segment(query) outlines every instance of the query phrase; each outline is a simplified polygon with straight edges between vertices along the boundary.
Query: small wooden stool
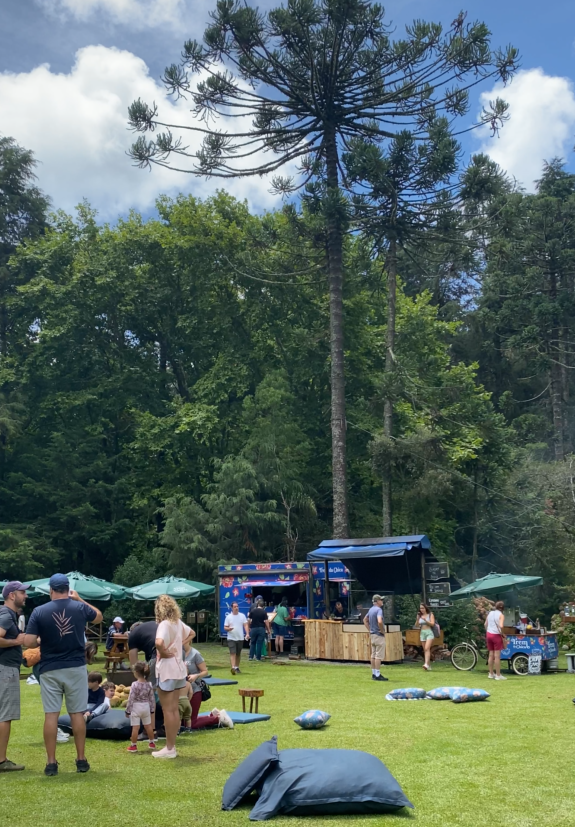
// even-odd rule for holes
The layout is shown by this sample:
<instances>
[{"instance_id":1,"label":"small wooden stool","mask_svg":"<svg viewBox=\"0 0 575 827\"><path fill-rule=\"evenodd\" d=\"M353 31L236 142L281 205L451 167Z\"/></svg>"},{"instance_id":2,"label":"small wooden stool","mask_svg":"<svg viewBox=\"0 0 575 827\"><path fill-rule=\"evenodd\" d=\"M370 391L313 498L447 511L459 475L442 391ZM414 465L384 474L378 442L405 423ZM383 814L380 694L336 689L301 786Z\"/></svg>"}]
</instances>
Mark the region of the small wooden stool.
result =
<instances>
[{"instance_id":1,"label":"small wooden stool","mask_svg":"<svg viewBox=\"0 0 575 827\"><path fill-rule=\"evenodd\" d=\"M250 698L250 705L249 712L252 714L253 710L254 698L255 700L255 713L258 713L258 708L259 698L264 695L264 690L258 689L239 689L238 692L242 699L242 711L246 713L246 698Z\"/></svg>"}]
</instances>

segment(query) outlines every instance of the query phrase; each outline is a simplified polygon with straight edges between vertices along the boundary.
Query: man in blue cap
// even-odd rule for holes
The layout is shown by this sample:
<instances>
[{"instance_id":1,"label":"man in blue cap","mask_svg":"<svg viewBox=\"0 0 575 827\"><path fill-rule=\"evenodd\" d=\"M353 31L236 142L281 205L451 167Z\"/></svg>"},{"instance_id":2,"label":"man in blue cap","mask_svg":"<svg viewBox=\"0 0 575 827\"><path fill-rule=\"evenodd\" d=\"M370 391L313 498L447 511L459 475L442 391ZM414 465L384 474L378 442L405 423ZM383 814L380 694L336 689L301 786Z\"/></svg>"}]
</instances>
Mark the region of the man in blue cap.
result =
<instances>
[{"instance_id":1,"label":"man in blue cap","mask_svg":"<svg viewBox=\"0 0 575 827\"><path fill-rule=\"evenodd\" d=\"M58 721L64 698L71 721L77 753L76 768L79 773L89 772L90 766L85 757L86 724L84 717L88 702L88 689L85 653L85 627L87 622L102 623L102 613L87 603L74 591L70 590L68 577L60 573L52 575L49 582L51 602L33 609L26 632L24 642L27 647L36 647L41 639L41 656L39 665L41 696L45 714L44 739L47 755L46 776L58 775L58 764L56 760Z\"/></svg>"},{"instance_id":2,"label":"man in blue cap","mask_svg":"<svg viewBox=\"0 0 575 827\"><path fill-rule=\"evenodd\" d=\"M24 634L20 632L18 625L19 615L26 601L26 592L30 585L18 581L7 582L2 591L4 606L0 607L0 773L25 770L24 766L8 760L6 753L11 730L11 721L20 719L20 683L19 676L22 659L22 645L24 641Z\"/></svg>"}]
</instances>

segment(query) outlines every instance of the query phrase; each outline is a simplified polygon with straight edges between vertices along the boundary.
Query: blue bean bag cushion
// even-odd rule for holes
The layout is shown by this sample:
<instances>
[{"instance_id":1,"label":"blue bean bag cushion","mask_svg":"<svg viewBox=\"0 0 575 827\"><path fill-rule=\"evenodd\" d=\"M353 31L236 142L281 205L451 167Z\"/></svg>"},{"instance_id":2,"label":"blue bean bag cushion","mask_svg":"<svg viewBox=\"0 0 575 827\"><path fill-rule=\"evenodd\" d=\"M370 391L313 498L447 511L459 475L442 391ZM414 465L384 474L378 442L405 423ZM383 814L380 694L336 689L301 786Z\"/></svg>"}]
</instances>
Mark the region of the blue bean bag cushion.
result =
<instances>
[{"instance_id":1,"label":"blue bean bag cushion","mask_svg":"<svg viewBox=\"0 0 575 827\"><path fill-rule=\"evenodd\" d=\"M491 695L486 690L480 689L473 689L463 688L453 693L451 700L455 703L463 703L477 701L483 701L488 699Z\"/></svg>"},{"instance_id":2,"label":"blue bean bag cushion","mask_svg":"<svg viewBox=\"0 0 575 827\"><path fill-rule=\"evenodd\" d=\"M385 766L377 757L361 751L332 749L326 750L304 749L288 749L280 752L278 762L269 770L264 779L259 798L249 817L253 821L267 820L279 814L306 815L334 815L380 813L389 813L404 807L413 807L398 783Z\"/></svg>"},{"instance_id":3,"label":"blue bean bag cushion","mask_svg":"<svg viewBox=\"0 0 575 827\"><path fill-rule=\"evenodd\" d=\"M273 736L270 740L263 743L250 753L235 770L228 779L224 787L222 799L222 810L231 810L246 796L250 794L256 787L270 767L276 764L279 759L277 748L277 736Z\"/></svg>"},{"instance_id":4,"label":"blue bean bag cushion","mask_svg":"<svg viewBox=\"0 0 575 827\"><path fill-rule=\"evenodd\" d=\"M419 688L401 688L399 689L395 689L389 692L386 697L391 700L418 700L425 699L426 695L426 690Z\"/></svg>"},{"instance_id":5,"label":"blue bean bag cushion","mask_svg":"<svg viewBox=\"0 0 575 827\"><path fill-rule=\"evenodd\" d=\"M320 710L308 710L294 719L294 722L299 725L303 729L319 729L323 727L331 717L329 714Z\"/></svg>"},{"instance_id":6,"label":"blue bean bag cushion","mask_svg":"<svg viewBox=\"0 0 575 827\"><path fill-rule=\"evenodd\" d=\"M463 687L456 687L444 686L431 690L427 692L427 698L434 700L451 700L452 696L454 692L460 691L466 689Z\"/></svg>"},{"instance_id":7,"label":"blue bean bag cushion","mask_svg":"<svg viewBox=\"0 0 575 827\"><path fill-rule=\"evenodd\" d=\"M86 730L86 737L91 738L117 740L125 740L130 738L131 734L131 727L130 718L125 716L125 709L110 709L109 711L92 719L87 723ZM58 726L66 732L72 733L71 721L69 715L61 715L58 720Z\"/></svg>"}]
</instances>

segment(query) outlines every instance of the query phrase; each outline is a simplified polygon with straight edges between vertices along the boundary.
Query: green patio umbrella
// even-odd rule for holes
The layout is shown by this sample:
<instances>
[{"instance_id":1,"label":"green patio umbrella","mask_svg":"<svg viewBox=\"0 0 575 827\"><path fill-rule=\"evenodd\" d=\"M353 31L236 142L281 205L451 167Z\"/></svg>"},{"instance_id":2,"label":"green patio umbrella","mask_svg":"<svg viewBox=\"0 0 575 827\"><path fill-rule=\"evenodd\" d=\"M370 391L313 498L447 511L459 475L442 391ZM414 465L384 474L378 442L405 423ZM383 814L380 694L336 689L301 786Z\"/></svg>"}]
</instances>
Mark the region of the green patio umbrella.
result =
<instances>
[{"instance_id":1,"label":"green patio umbrella","mask_svg":"<svg viewBox=\"0 0 575 827\"><path fill-rule=\"evenodd\" d=\"M89 574L86 578L111 592L111 599L118 600L126 599L128 596L126 587L96 577Z\"/></svg>"},{"instance_id":2,"label":"green patio umbrella","mask_svg":"<svg viewBox=\"0 0 575 827\"><path fill-rule=\"evenodd\" d=\"M454 600L482 596L495 596L509 592L516 591L540 585L543 583L543 578L535 576L525 576L509 574L500 574L492 572L484 577L477 580L455 591L451 592L449 600Z\"/></svg>"},{"instance_id":3,"label":"green patio umbrella","mask_svg":"<svg viewBox=\"0 0 575 827\"><path fill-rule=\"evenodd\" d=\"M198 582L171 576L166 576L141 585L127 589L128 594L138 600L155 600L159 595L166 594L176 599L180 599L205 595L213 594L216 587Z\"/></svg>"},{"instance_id":4,"label":"green patio umbrella","mask_svg":"<svg viewBox=\"0 0 575 827\"><path fill-rule=\"evenodd\" d=\"M112 598L116 599L116 595L109 586L113 586L115 591L120 588L114 584L109 584L76 571L67 573L70 584L70 589L77 591L80 596L85 600L108 601ZM31 584L36 591L43 594L48 595L50 591L49 582L50 577L32 581Z\"/></svg>"}]
</instances>

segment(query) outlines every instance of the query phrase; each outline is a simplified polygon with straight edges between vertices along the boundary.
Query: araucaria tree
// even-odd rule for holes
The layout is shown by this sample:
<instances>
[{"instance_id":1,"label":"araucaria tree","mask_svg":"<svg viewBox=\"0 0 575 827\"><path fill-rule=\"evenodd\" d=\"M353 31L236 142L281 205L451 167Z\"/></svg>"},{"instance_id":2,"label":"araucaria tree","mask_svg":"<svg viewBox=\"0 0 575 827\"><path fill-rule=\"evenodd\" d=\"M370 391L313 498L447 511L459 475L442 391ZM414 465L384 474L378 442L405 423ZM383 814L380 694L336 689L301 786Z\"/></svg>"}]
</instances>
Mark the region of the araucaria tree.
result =
<instances>
[{"instance_id":1,"label":"araucaria tree","mask_svg":"<svg viewBox=\"0 0 575 827\"><path fill-rule=\"evenodd\" d=\"M492 51L489 32L483 23L467 24L462 13L446 32L441 25L417 21L407 28L404 39L392 40L382 6L361 0L288 0L286 5L265 13L235 0L219 0L202 42L187 41L180 64L167 68L163 79L170 93L192 99L195 122L186 125L161 122L156 108L138 100L128 110L132 129L145 133L161 129L152 141L141 135L130 150L138 165L176 165L196 174L226 178L271 174L274 188L284 195L303 189L319 198L327 230L326 261L330 299L332 465L333 482L333 536L348 536L346 469L346 418L343 317L344 237L350 216L348 197L353 191L342 160L355 138L381 144L394 139L399 131L409 130L415 141L424 141L435 120L445 114L450 121L468 112L470 88L486 78L507 80L516 66L516 50ZM496 128L506 114L505 103L497 99L481 118ZM187 146L180 131L202 135L201 146L196 152ZM286 165L298 171L293 175L275 176Z\"/></svg>"}]
</instances>

